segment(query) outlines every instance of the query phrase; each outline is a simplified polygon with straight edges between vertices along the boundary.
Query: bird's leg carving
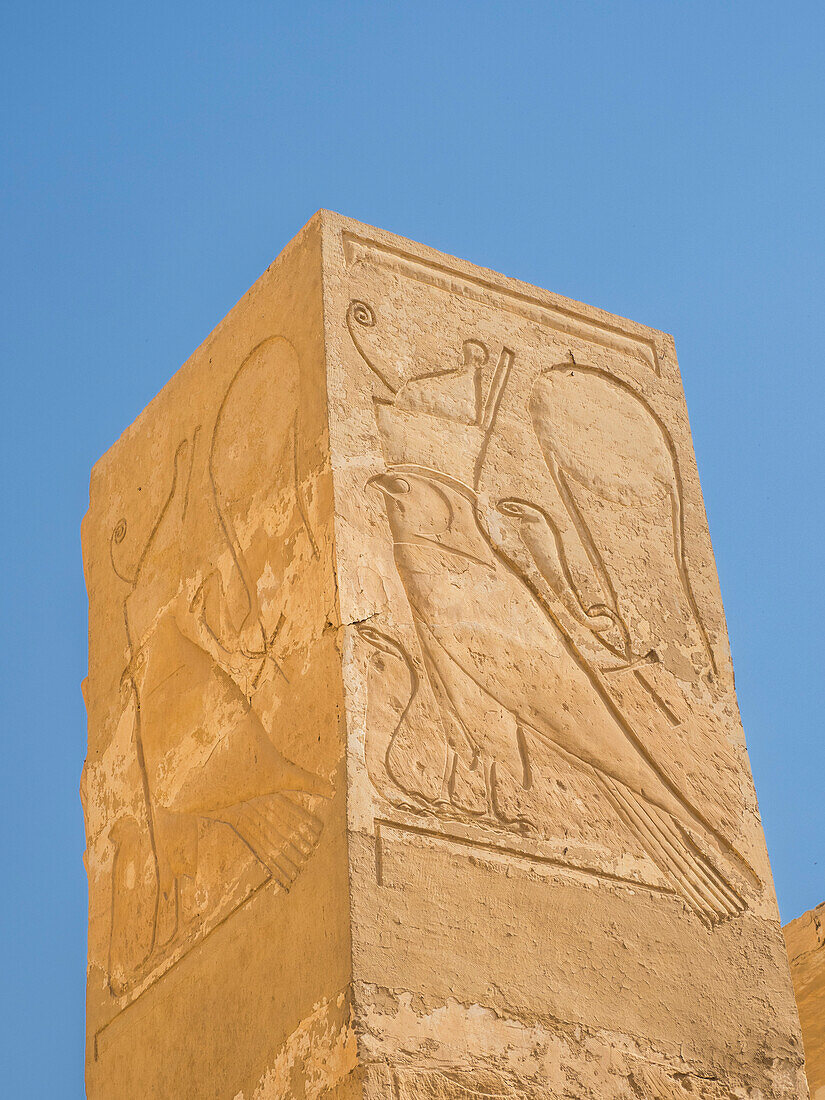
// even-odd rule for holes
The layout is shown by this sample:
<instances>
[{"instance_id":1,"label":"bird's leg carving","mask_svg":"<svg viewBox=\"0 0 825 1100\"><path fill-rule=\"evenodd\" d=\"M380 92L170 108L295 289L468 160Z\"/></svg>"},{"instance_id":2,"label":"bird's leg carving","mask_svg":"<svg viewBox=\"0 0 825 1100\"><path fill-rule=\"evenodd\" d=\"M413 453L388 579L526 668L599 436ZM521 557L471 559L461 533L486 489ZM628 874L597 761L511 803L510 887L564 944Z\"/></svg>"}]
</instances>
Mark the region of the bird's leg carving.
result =
<instances>
[{"instance_id":1,"label":"bird's leg carving","mask_svg":"<svg viewBox=\"0 0 825 1100\"><path fill-rule=\"evenodd\" d=\"M452 789L454 778L457 759L457 755L451 746L447 745L444 772L440 792L435 804L442 808L446 808L451 805L452 795Z\"/></svg>"}]
</instances>

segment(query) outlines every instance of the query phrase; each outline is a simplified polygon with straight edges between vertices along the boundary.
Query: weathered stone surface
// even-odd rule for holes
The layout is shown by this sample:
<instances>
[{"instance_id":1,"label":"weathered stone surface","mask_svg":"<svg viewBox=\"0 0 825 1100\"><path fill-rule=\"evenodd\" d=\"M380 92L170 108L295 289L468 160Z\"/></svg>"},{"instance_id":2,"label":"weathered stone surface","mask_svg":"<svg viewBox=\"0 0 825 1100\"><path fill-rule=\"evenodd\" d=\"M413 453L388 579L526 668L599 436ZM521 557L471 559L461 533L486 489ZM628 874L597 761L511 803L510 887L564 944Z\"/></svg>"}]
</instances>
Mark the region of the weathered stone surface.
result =
<instances>
[{"instance_id":1,"label":"weathered stone surface","mask_svg":"<svg viewBox=\"0 0 825 1100\"><path fill-rule=\"evenodd\" d=\"M790 922L784 928L791 973L801 1025L805 1054L807 1076L812 1100L825 1100L825 902Z\"/></svg>"},{"instance_id":2,"label":"weathered stone surface","mask_svg":"<svg viewBox=\"0 0 825 1100\"><path fill-rule=\"evenodd\" d=\"M727 637L673 343L668 336L327 213L317 215L94 470L83 541L90 598L89 753L83 781L90 887L88 1092L91 1097L217 1097L238 1100L694 1097L805 1097L801 1047L776 905L735 698Z\"/></svg>"}]
</instances>

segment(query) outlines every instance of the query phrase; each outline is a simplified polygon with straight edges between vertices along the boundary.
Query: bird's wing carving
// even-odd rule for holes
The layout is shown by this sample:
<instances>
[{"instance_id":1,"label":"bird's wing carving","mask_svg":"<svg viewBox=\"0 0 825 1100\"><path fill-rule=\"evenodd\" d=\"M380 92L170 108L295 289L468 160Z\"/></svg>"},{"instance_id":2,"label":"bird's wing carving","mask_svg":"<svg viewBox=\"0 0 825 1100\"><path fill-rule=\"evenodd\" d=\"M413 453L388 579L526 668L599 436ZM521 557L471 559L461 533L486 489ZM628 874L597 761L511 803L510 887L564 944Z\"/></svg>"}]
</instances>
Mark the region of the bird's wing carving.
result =
<instances>
[{"instance_id":1,"label":"bird's wing carving","mask_svg":"<svg viewBox=\"0 0 825 1100\"><path fill-rule=\"evenodd\" d=\"M751 873L746 862L667 775L560 622L510 562L486 540L474 494L444 475L398 469L394 475L374 479L383 493L395 545L395 559L422 643L446 698L445 708L457 716L469 733L478 735L482 728L471 718L485 696L542 741L596 777L615 809L638 836L661 869L677 879L684 897L704 919L714 919L742 911L740 892L692 839L693 835L746 876Z\"/></svg>"},{"instance_id":2,"label":"bird's wing carving","mask_svg":"<svg viewBox=\"0 0 825 1100\"><path fill-rule=\"evenodd\" d=\"M602 369L567 363L543 372L533 382L527 406L531 431L546 469L546 497L539 494L532 511L526 501L518 505L522 513L515 526L534 564L545 513L562 528L563 549L569 556L574 585L600 590L618 629L600 632L573 624L570 631L594 668L605 673L608 689L647 743L655 744L662 768L731 834L742 810L736 751L719 729L719 710L721 689L711 640L695 591L684 538L684 486L674 439L661 417L634 388ZM581 570L582 561L589 570L589 582ZM591 645L595 637L601 644L601 653ZM672 732L690 728L690 737ZM616 642L621 630L625 647Z\"/></svg>"}]
</instances>

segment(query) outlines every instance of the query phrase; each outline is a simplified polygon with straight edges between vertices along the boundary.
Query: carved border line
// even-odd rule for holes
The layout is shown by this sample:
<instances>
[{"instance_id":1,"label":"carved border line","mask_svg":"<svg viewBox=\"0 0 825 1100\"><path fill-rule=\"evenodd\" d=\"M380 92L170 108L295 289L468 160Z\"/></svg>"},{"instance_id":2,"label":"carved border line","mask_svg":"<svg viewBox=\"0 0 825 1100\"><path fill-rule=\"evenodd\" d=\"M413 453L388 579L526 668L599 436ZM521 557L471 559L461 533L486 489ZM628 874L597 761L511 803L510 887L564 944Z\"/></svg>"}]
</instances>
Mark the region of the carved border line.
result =
<instances>
[{"instance_id":1,"label":"carved border line","mask_svg":"<svg viewBox=\"0 0 825 1100\"><path fill-rule=\"evenodd\" d=\"M376 867L381 886L383 859L383 832L389 830L424 837L517 859L540 865L554 867L569 873L580 874L598 880L631 888L650 891L658 895L679 897L674 887L650 882L642 878L634 878L590 865L573 857L567 857L538 850L538 845L526 841L521 845L514 839L506 843L498 843L488 831L482 834L478 828L469 824L423 823L419 820L408 819L408 815L375 816Z\"/></svg>"},{"instance_id":2,"label":"carved border line","mask_svg":"<svg viewBox=\"0 0 825 1100\"><path fill-rule=\"evenodd\" d=\"M269 874L260 884L252 888L247 895L209 927L203 927L195 933L194 938L186 944L181 944L181 953L173 952L162 962L158 965L158 969L147 975L143 983L138 983L137 990L115 1014L95 1031L93 1040L94 1044L94 1060L98 1061L101 1054L105 1053L109 1043L100 1041L106 1039L106 1034L113 1025L120 1021L123 1015L145 1001L145 997L158 983L161 979L166 977L186 959L190 953L199 947L228 921L251 902L263 889L274 881L273 876Z\"/></svg>"},{"instance_id":3,"label":"carved border line","mask_svg":"<svg viewBox=\"0 0 825 1100\"><path fill-rule=\"evenodd\" d=\"M348 231L343 231L344 254L348 268L365 259L446 292L456 292L481 303L488 304L487 296L491 294L500 300L496 304L512 313L556 331L575 336L593 344L615 351L627 353L644 362L657 376L661 376L661 364L655 341L612 324L595 320L569 307L543 302L536 296L500 286L484 278L459 272L446 265L428 260Z\"/></svg>"}]
</instances>

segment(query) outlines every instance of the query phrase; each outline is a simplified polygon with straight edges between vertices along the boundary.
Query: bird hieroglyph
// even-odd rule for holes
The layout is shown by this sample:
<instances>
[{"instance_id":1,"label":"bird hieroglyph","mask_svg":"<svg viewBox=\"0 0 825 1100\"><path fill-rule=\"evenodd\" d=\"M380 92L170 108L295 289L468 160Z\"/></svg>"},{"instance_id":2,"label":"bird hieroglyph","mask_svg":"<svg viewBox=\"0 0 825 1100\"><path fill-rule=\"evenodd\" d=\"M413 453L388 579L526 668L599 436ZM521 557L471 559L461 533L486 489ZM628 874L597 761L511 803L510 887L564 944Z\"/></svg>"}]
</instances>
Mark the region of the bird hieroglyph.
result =
<instances>
[{"instance_id":1,"label":"bird hieroglyph","mask_svg":"<svg viewBox=\"0 0 825 1100\"><path fill-rule=\"evenodd\" d=\"M725 815L669 767L665 748L694 728L718 737L713 707L720 688L715 655L696 600L685 551L683 485L676 448L661 417L634 387L603 368L567 361L539 365L517 399L510 393L519 355L517 347L492 348L471 335L463 341L458 362L403 378L379 360L369 336L381 326L375 308L353 300L346 318L351 339L373 377L375 418L386 469L369 479L365 490L380 496L392 541L394 562L408 602L413 631L408 637L373 620L357 628L369 651L367 765L373 784L389 803L406 811L486 824L492 829L543 835L550 807L535 777L546 763L581 777L592 797L616 816L690 910L708 924L742 913L759 879L727 834ZM495 468L514 447L495 432L507 400L519 402L524 445L541 463L540 478L496 477Z\"/></svg>"},{"instance_id":2,"label":"bird hieroglyph","mask_svg":"<svg viewBox=\"0 0 825 1100\"><path fill-rule=\"evenodd\" d=\"M333 792L327 779L293 763L277 746L279 729L265 726L255 700L264 689L285 701L290 687L280 656L288 630L290 577L319 552L307 515L298 472L297 355L289 342L276 336L253 348L233 377L211 426L198 428L178 444L172 470L158 470L169 489L151 528L130 541L129 516L115 526L110 543L112 567L125 586L122 607L129 658L121 680L124 714L131 723L131 746L142 789L142 814L123 813L109 829L114 850L108 982L114 995L129 993L193 943L215 915L223 916L267 881L287 891L319 841L324 807ZM212 878L234 896L210 900L209 874Z\"/></svg>"}]
</instances>

